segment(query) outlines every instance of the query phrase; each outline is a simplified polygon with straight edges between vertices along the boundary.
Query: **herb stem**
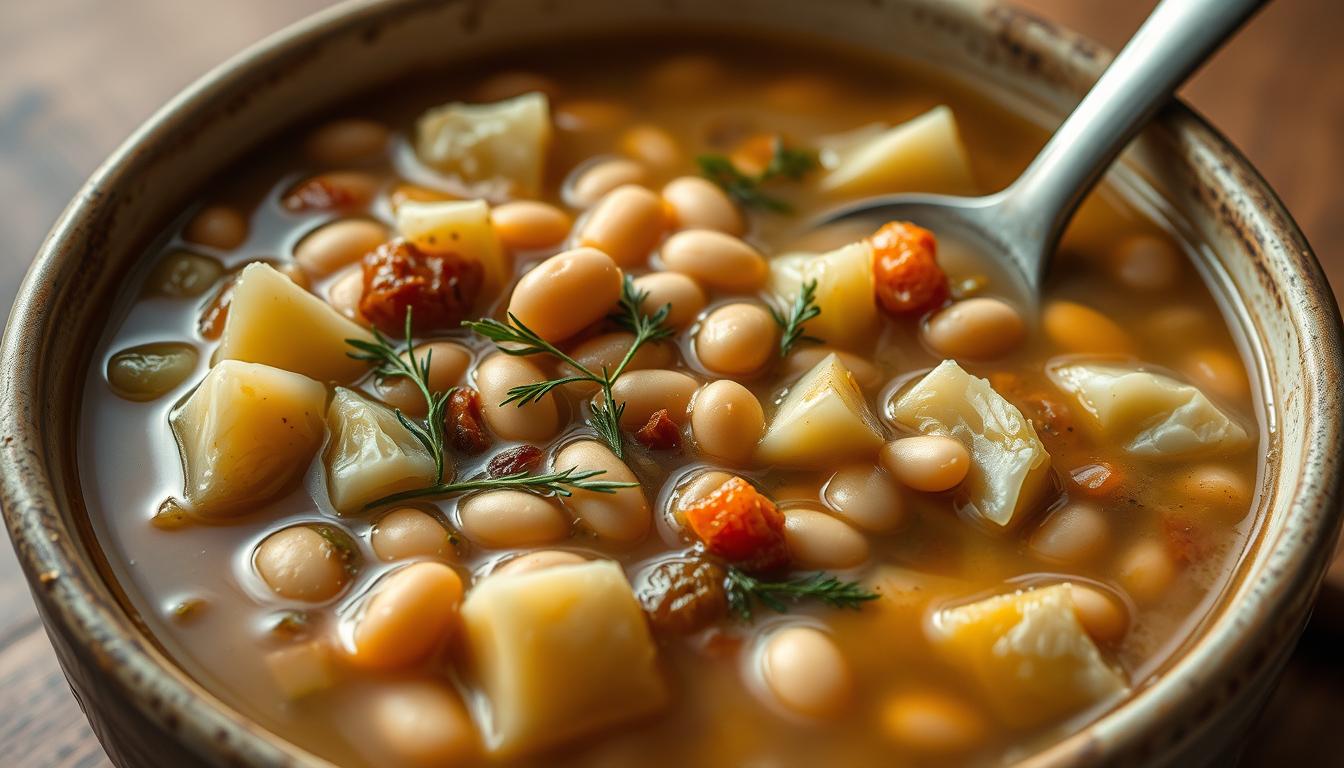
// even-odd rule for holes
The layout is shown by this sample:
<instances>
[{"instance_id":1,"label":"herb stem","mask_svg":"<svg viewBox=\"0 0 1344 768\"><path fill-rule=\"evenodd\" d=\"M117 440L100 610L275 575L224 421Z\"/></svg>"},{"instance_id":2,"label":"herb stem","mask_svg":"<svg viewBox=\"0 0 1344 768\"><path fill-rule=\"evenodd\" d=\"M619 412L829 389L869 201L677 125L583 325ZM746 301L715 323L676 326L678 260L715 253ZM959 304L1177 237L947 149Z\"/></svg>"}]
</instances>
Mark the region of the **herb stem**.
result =
<instances>
[{"instance_id":1,"label":"herb stem","mask_svg":"<svg viewBox=\"0 0 1344 768\"><path fill-rule=\"evenodd\" d=\"M603 481L590 479L603 474L604 470L579 470L576 466L562 471L534 475L526 472L520 472L498 477L483 477L450 483L441 483L388 495L366 505L365 511L399 502L430 497L436 498L478 490L515 489L530 491L546 496L569 497L575 489L601 493L614 493L619 489L639 485L632 482Z\"/></svg>"},{"instance_id":2,"label":"herb stem","mask_svg":"<svg viewBox=\"0 0 1344 768\"><path fill-rule=\"evenodd\" d=\"M730 609L743 621L750 621L753 615L752 607L755 601L778 613L787 613L790 605L808 599L817 600L834 607L856 610L861 608L862 603L876 599L880 596L864 588L860 583L843 581L821 571L805 577L778 582L763 581L747 574L736 568L728 567L725 586Z\"/></svg>"}]
</instances>

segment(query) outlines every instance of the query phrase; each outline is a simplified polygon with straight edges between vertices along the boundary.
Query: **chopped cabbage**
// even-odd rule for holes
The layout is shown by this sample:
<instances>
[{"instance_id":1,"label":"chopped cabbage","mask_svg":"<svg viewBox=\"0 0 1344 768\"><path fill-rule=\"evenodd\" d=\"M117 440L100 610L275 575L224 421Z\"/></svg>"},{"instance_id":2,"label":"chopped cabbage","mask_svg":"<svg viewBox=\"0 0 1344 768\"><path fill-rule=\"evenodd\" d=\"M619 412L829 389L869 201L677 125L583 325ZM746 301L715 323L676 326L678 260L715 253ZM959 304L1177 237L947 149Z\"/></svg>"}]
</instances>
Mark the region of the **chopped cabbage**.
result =
<instances>
[{"instance_id":1,"label":"chopped cabbage","mask_svg":"<svg viewBox=\"0 0 1344 768\"><path fill-rule=\"evenodd\" d=\"M349 389L338 388L327 411L327 421L331 436L326 452L328 488L333 507L341 514L357 513L367 504L383 496L432 484L435 480L436 466L433 457L387 407L369 401Z\"/></svg>"},{"instance_id":2,"label":"chopped cabbage","mask_svg":"<svg viewBox=\"0 0 1344 768\"><path fill-rule=\"evenodd\" d=\"M552 131L547 98L540 92L531 92L506 100L485 104L451 103L428 111L419 118L416 127L416 151L421 161L441 172L451 175L485 195L493 197L508 196L535 197L540 193Z\"/></svg>"},{"instance_id":3,"label":"chopped cabbage","mask_svg":"<svg viewBox=\"0 0 1344 768\"><path fill-rule=\"evenodd\" d=\"M885 440L881 426L870 410L853 375L840 361L836 354L832 353L820 361L794 385L774 415L766 432L757 448L756 457L760 463L802 467L832 466L850 459L873 456Z\"/></svg>"},{"instance_id":4,"label":"chopped cabbage","mask_svg":"<svg viewBox=\"0 0 1344 768\"><path fill-rule=\"evenodd\" d=\"M974 194L976 189L966 151L960 139L955 118L949 106L938 106L926 113L894 127L876 124L822 140L821 162L830 171L819 181L822 190L837 194L854 195L914 191L953 194Z\"/></svg>"}]
</instances>

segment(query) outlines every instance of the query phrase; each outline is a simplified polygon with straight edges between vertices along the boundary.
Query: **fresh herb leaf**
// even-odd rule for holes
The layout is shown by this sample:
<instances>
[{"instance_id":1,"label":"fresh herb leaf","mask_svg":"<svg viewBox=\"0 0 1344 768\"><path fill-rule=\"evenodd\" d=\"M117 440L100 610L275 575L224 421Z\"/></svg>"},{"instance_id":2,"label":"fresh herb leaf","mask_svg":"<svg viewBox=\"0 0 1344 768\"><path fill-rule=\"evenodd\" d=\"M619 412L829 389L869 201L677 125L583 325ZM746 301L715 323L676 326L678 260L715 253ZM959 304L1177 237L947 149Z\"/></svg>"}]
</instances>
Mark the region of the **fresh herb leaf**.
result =
<instances>
[{"instance_id":1,"label":"fresh herb leaf","mask_svg":"<svg viewBox=\"0 0 1344 768\"><path fill-rule=\"evenodd\" d=\"M511 489L529 491L543 496L570 497L574 489L603 493L613 493L622 488L637 486L639 483L595 480L591 478L604 474L603 470L579 470L576 466L562 471L539 474L522 472L496 477L485 475L473 479L451 483L441 483L386 496L366 506L365 510L414 499L445 496L472 491L483 490Z\"/></svg>"},{"instance_id":2,"label":"fresh herb leaf","mask_svg":"<svg viewBox=\"0 0 1344 768\"><path fill-rule=\"evenodd\" d=\"M803 342L822 343L824 339L804 334L805 323L819 316L821 312L815 301L815 293L818 285L815 279L804 283L789 309L787 316L772 307L767 307L775 321L782 329L779 347L780 358L787 357L796 345Z\"/></svg>"},{"instance_id":3,"label":"fresh herb leaf","mask_svg":"<svg viewBox=\"0 0 1344 768\"><path fill-rule=\"evenodd\" d=\"M764 171L755 176L744 173L726 156L719 154L703 154L696 158L701 174L721 188L734 200L745 207L762 209L785 214L792 212L792 207L786 202L763 191L761 184L780 177L797 181L819 165L816 156L812 151L786 148L782 141L776 140L773 154Z\"/></svg>"},{"instance_id":4,"label":"fresh herb leaf","mask_svg":"<svg viewBox=\"0 0 1344 768\"><path fill-rule=\"evenodd\" d=\"M805 600L817 600L835 607L858 610L863 602L878 599L878 595L865 589L857 582L845 582L823 572L818 572L810 576L779 582L772 582L759 580L731 566L725 579L725 588L730 609L741 621L750 621L753 616L752 607L757 602L778 613L788 613L789 605Z\"/></svg>"}]
</instances>

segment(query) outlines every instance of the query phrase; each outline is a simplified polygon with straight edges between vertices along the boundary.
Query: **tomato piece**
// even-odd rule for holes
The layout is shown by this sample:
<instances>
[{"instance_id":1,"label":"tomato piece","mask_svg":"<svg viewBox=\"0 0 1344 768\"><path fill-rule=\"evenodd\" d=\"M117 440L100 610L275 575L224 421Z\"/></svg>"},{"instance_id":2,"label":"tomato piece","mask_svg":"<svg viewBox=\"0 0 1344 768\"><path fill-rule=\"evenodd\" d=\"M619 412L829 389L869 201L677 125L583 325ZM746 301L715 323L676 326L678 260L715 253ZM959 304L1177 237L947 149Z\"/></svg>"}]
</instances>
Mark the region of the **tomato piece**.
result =
<instances>
[{"instance_id":1,"label":"tomato piece","mask_svg":"<svg viewBox=\"0 0 1344 768\"><path fill-rule=\"evenodd\" d=\"M881 308L889 314L902 315L921 313L937 308L948 300L950 293L947 277L936 261L936 239L933 233L926 229L907 222L888 222L868 239L874 253L874 269L877 299Z\"/></svg>"},{"instance_id":2,"label":"tomato piece","mask_svg":"<svg viewBox=\"0 0 1344 768\"><path fill-rule=\"evenodd\" d=\"M653 414L645 425L636 432L634 436L637 441L654 450L665 450L677 448L680 444L681 437L680 428L670 418L667 409L661 409Z\"/></svg>"},{"instance_id":3,"label":"tomato piece","mask_svg":"<svg viewBox=\"0 0 1344 768\"><path fill-rule=\"evenodd\" d=\"M385 243L362 258L364 289L359 305L361 314L381 330L398 338L402 337L407 310L412 312L413 333L420 334L458 327L472 309L480 292L484 277L483 265L451 253L440 255L427 254L404 240L398 239Z\"/></svg>"},{"instance_id":4,"label":"tomato piece","mask_svg":"<svg viewBox=\"0 0 1344 768\"><path fill-rule=\"evenodd\" d=\"M476 390L469 387L459 387L454 389L449 397L445 419L445 425L452 444L460 451L467 454L479 453L489 447L491 441L485 429L480 395Z\"/></svg>"},{"instance_id":5,"label":"tomato piece","mask_svg":"<svg viewBox=\"0 0 1344 768\"><path fill-rule=\"evenodd\" d=\"M690 634L706 627L727 614L728 605L724 582L726 574L720 566L703 560L678 558L661 563L644 577L645 588L638 591L638 596L652 626L658 631L675 634Z\"/></svg>"},{"instance_id":6,"label":"tomato piece","mask_svg":"<svg viewBox=\"0 0 1344 768\"><path fill-rule=\"evenodd\" d=\"M540 449L531 445L523 445L502 452L491 458L487 466L487 474L493 477L500 477L530 471L540 465L543 455Z\"/></svg>"},{"instance_id":7,"label":"tomato piece","mask_svg":"<svg viewBox=\"0 0 1344 768\"><path fill-rule=\"evenodd\" d=\"M684 514L690 528L704 543L707 551L737 565L745 571L772 571L788 566L790 558L784 534L785 518L772 501L740 477L734 477L725 482L709 495L688 506Z\"/></svg>"},{"instance_id":8,"label":"tomato piece","mask_svg":"<svg viewBox=\"0 0 1344 768\"><path fill-rule=\"evenodd\" d=\"M360 184L349 183L349 174L325 174L305 180L289 191L282 200L282 206L290 212L321 211L340 210L363 206L369 202L371 190Z\"/></svg>"}]
</instances>

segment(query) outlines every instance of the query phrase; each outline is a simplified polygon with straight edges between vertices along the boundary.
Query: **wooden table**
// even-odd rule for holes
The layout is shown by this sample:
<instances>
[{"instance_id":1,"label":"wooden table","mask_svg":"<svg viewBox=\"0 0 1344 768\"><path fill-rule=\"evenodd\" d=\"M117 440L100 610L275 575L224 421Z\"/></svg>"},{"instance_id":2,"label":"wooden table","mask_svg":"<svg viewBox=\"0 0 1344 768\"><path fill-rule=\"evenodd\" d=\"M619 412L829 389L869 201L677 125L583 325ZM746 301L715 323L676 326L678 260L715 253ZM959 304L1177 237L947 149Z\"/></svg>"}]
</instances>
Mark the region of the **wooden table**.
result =
<instances>
[{"instance_id":1,"label":"wooden table","mask_svg":"<svg viewBox=\"0 0 1344 768\"><path fill-rule=\"evenodd\" d=\"M321 0L234 0L228 4L174 0L6 0L0 3L0 228L8 248L0 263L0 306L8 306L42 236L77 187L106 154L170 95L246 44L328 3ZM1344 27L1344 4L1336 0L1278 0L1225 49L1186 87L1184 95L1242 148L1284 198L1338 286L1344 283L1344 191L1336 176L1344 169L1344 48L1337 35ZM108 763L67 688L34 611L10 547L0 544L0 765L9 768L103 767ZM1344 765L1344 750L1330 748L1344 732L1344 669L1335 650L1344 637L1343 610L1319 610L1272 704L1251 736L1246 766ZM1152 0L1016 0L1041 15L1082 31L1114 49L1122 44L1152 6ZM1344 592L1325 595L1338 606ZM1344 568L1336 567L1338 582L1344 585Z\"/></svg>"}]
</instances>

